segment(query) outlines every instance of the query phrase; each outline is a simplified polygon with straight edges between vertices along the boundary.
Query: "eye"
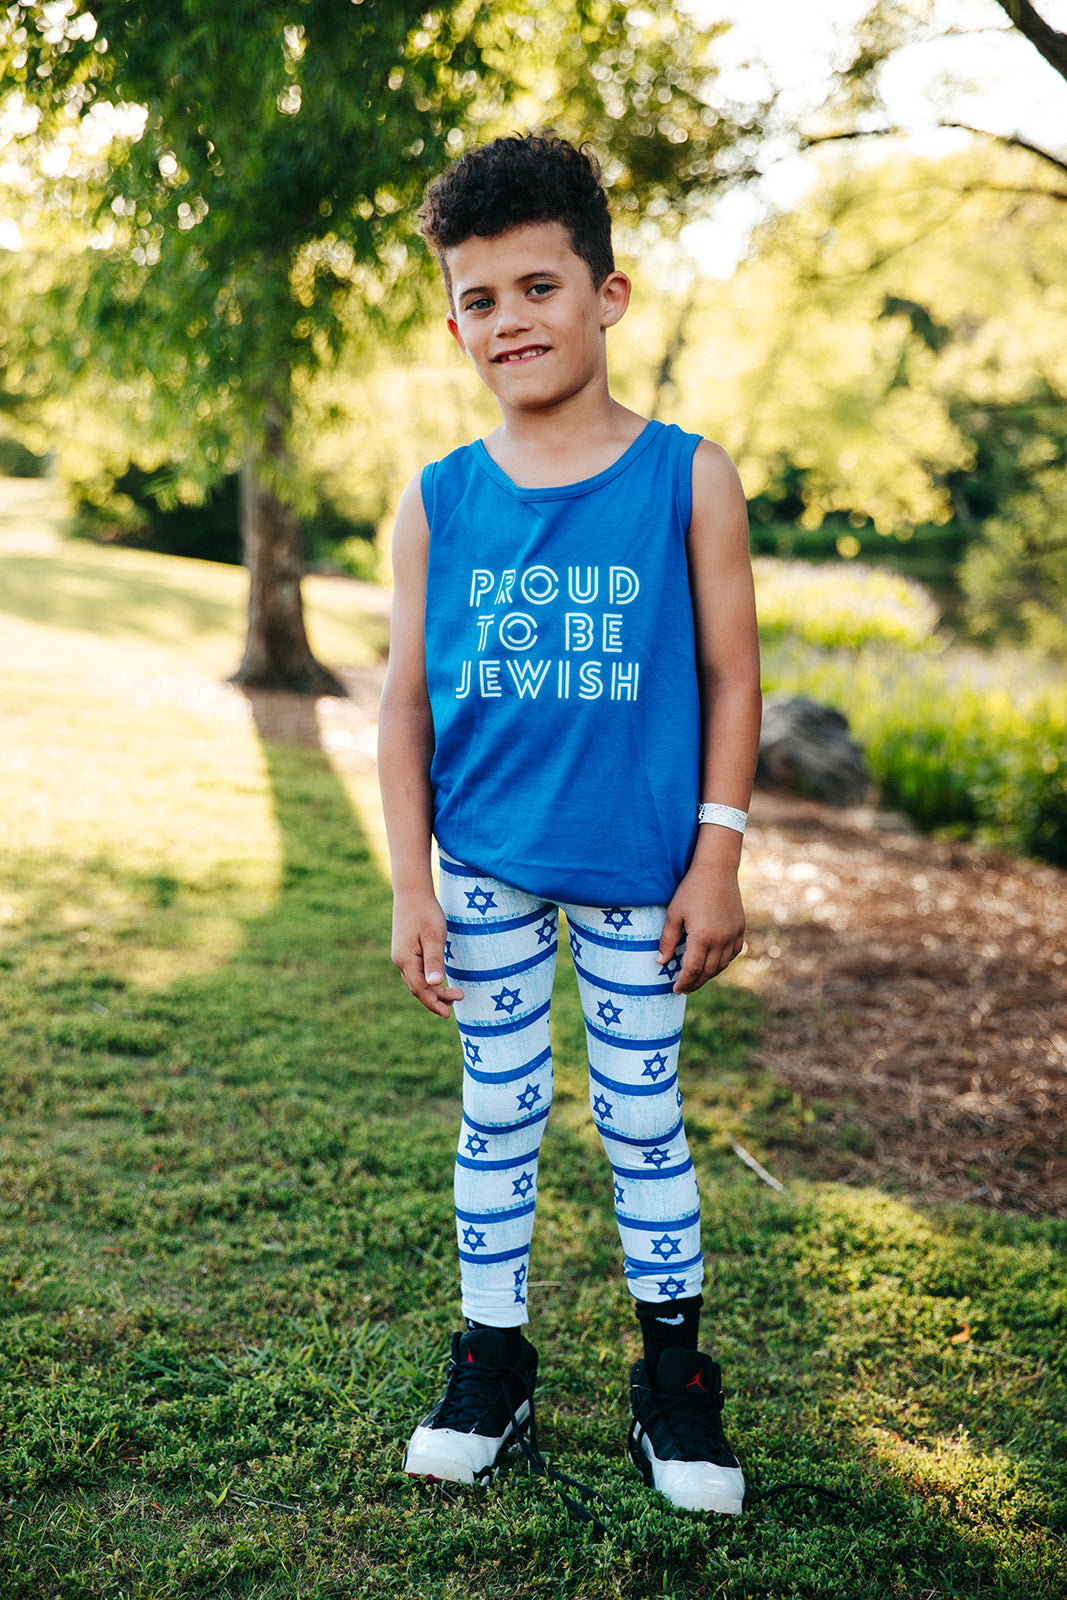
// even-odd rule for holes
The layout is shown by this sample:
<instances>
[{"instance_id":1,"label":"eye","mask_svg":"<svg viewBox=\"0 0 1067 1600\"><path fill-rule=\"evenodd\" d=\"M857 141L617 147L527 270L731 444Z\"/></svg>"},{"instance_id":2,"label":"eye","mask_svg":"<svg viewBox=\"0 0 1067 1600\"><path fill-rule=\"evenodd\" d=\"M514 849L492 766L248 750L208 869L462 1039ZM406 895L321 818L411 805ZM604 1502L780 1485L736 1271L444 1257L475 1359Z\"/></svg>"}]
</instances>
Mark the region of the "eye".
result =
<instances>
[{"instance_id":1,"label":"eye","mask_svg":"<svg viewBox=\"0 0 1067 1600\"><path fill-rule=\"evenodd\" d=\"M483 296L469 302L464 308L467 311L480 311L490 308L492 304L491 298L487 296Z\"/></svg>"},{"instance_id":2,"label":"eye","mask_svg":"<svg viewBox=\"0 0 1067 1600\"><path fill-rule=\"evenodd\" d=\"M541 297L552 292L555 288L555 284L544 282L532 284L529 292L534 296Z\"/></svg>"}]
</instances>

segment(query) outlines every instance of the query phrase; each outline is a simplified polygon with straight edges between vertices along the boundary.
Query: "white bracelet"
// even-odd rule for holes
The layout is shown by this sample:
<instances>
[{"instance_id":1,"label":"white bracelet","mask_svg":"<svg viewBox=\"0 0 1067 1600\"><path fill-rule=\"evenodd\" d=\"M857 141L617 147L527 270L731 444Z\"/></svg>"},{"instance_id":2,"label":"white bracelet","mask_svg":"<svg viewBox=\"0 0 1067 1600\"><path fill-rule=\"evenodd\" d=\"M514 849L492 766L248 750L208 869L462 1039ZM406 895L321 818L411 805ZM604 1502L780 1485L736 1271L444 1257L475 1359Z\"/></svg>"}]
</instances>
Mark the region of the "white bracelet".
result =
<instances>
[{"instance_id":1,"label":"white bracelet","mask_svg":"<svg viewBox=\"0 0 1067 1600\"><path fill-rule=\"evenodd\" d=\"M727 805L716 803L703 803L698 806L697 818L698 824L713 823L732 829L743 835L745 833L748 816L747 812Z\"/></svg>"}]
</instances>

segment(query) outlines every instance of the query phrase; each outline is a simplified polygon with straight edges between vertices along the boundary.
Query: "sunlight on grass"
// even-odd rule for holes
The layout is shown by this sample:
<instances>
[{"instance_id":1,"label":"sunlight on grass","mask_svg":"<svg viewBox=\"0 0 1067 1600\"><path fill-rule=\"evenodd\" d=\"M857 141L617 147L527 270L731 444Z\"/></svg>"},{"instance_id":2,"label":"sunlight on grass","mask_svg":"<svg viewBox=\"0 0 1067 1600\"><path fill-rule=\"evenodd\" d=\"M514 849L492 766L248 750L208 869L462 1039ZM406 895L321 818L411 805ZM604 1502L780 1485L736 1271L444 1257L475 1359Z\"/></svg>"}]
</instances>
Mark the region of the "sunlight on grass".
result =
<instances>
[{"instance_id":1,"label":"sunlight on grass","mask_svg":"<svg viewBox=\"0 0 1067 1600\"><path fill-rule=\"evenodd\" d=\"M0 919L0 1312L0 1516L5 1600L156 1600L179 1593L223 1600L441 1600L644 1600L655 1594L683 1600L912 1600L912 1596L1058 1600L1067 1585L1064 1549L1062 1224L970 1211L922 1212L880 1193L793 1180L783 1195L764 1189L729 1149L793 1113L794 1095L749 1060L763 1013L754 994L712 985L690 1004L681 1065L693 1151L704 1195L707 1341L726 1367L729 1429L754 1491L790 1479L836 1492L833 1502L804 1489L752 1506L729 1526L675 1513L645 1490L625 1460L627 1366L637 1351L604 1158L589 1117L584 1034L566 954L561 954L554 1035L558 1098L546 1137L532 1266L543 1444L564 1469L596 1482L612 1503L614 1543L593 1541L567 1518L548 1487L518 1468L478 1495L411 1484L399 1469L404 1437L437 1392L457 1301L451 1170L461 1093L456 1033L411 1002L388 960L390 908L373 774L361 756L362 729L320 705L315 715L326 749L261 740L245 699L211 684L197 645L180 694L109 678L116 640L85 623L69 656L54 615L34 623L36 651L0 673L0 735L7 771ZM157 567L140 644L136 604L116 605L135 672L160 672L194 613L185 574L172 593ZM194 597L229 604L226 573L195 574ZM137 594L145 575L118 562L108 580Z\"/></svg>"},{"instance_id":2,"label":"sunlight on grass","mask_svg":"<svg viewBox=\"0 0 1067 1600\"><path fill-rule=\"evenodd\" d=\"M0 592L0 662L24 663L28 655L46 659L48 669L76 675L87 670L158 672L223 679L235 670L243 649L248 579L243 568L61 538L65 517L56 493L33 482L33 497L20 496L8 480L0 480L0 548L4 556L4 580ZM366 665L377 660L386 638L382 616L368 615L362 585L313 575L304 584L309 641L322 659L339 666Z\"/></svg>"}]
</instances>

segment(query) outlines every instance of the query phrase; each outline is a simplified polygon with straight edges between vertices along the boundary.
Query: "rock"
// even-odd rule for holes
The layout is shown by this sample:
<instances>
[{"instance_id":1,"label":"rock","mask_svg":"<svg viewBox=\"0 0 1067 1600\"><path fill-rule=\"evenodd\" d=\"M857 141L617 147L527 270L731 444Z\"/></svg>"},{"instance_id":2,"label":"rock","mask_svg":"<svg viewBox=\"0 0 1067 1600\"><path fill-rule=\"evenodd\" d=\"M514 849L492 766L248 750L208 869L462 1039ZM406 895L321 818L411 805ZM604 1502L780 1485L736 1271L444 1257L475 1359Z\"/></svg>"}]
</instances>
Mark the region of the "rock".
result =
<instances>
[{"instance_id":1,"label":"rock","mask_svg":"<svg viewBox=\"0 0 1067 1600\"><path fill-rule=\"evenodd\" d=\"M841 712L802 697L772 695L765 698L756 782L792 789L801 795L841 807L858 805L867 794L871 781L860 746L850 737L848 720Z\"/></svg>"}]
</instances>

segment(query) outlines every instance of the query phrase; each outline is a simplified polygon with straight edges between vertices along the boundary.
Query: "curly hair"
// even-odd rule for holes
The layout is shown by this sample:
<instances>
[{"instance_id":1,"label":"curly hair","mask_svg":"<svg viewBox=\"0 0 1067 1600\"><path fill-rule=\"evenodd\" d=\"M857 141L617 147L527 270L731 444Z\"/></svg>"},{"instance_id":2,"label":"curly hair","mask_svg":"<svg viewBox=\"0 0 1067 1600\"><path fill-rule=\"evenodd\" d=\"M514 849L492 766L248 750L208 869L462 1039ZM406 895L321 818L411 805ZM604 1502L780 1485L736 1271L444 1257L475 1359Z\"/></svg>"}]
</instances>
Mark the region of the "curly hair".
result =
<instances>
[{"instance_id":1,"label":"curly hair","mask_svg":"<svg viewBox=\"0 0 1067 1600\"><path fill-rule=\"evenodd\" d=\"M451 302L453 292L445 253L472 236L493 238L524 224L558 222L566 228L575 254L587 264L596 288L614 269L610 216L598 161L585 146L577 147L551 132L500 137L458 159L429 185L417 217L421 234L436 252Z\"/></svg>"}]
</instances>

